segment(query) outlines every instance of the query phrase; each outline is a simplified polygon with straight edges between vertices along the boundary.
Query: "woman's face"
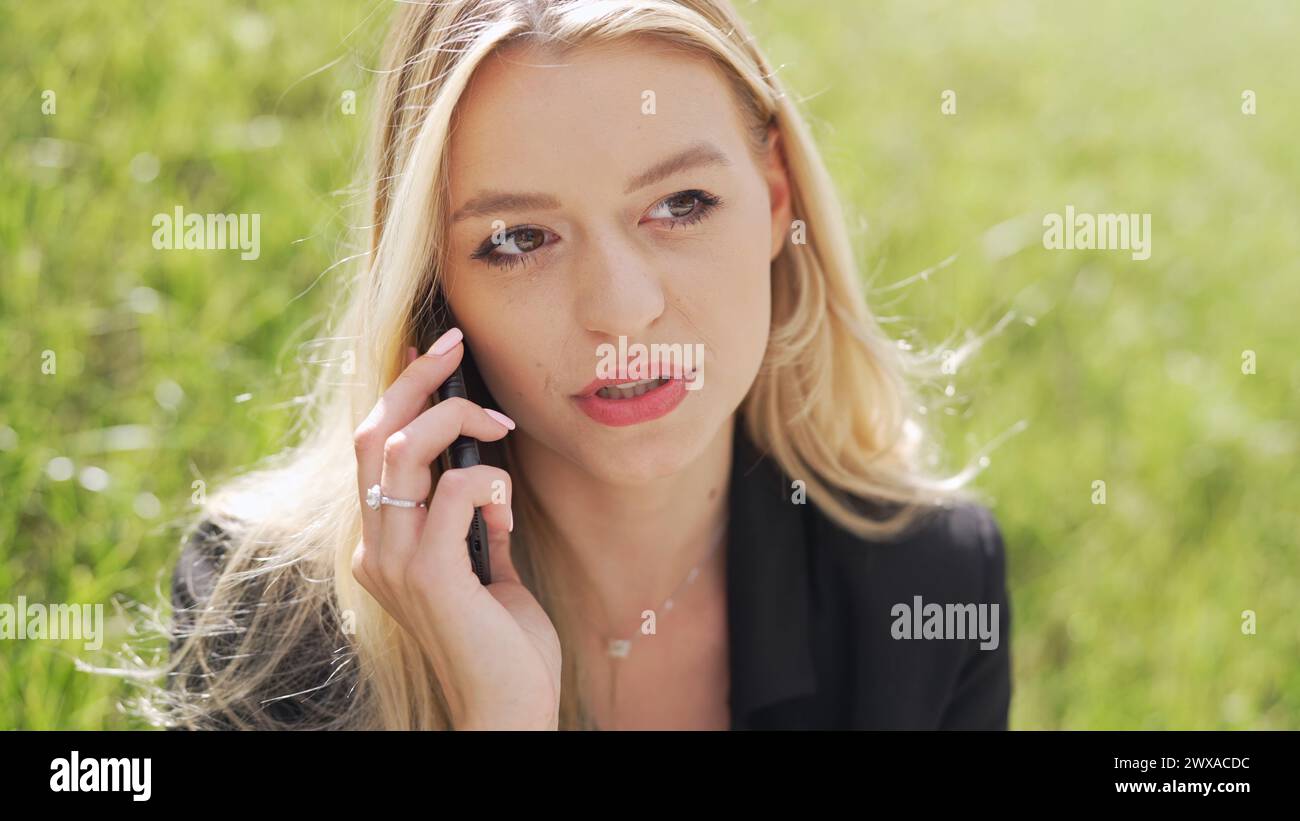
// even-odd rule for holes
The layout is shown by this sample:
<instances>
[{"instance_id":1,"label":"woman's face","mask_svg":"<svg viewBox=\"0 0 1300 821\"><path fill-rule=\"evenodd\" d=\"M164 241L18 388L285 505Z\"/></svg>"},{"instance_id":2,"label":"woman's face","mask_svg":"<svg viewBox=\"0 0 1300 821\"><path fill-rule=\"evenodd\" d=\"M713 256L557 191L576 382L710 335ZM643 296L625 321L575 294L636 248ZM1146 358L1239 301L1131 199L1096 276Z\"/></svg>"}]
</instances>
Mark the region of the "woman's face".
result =
<instances>
[{"instance_id":1,"label":"woman's face","mask_svg":"<svg viewBox=\"0 0 1300 821\"><path fill-rule=\"evenodd\" d=\"M698 456L745 397L762 362L770 325L770 269L789 225L789 194L779 149L758 163L747 148L739 112L724 78L708 61L647 39L638 44L580 49L561 62L532 48L501 52L480 66L455 115L450 145L450 262L445 272L448 300L488 388L525 435L610 483L631 484L675 473ZM659 388L657 401L578 398L596 378L611 375L597 368L622 337L630 354L633 345L676 345L681 355L703 351L703 359L685 363L700 369L682 385Z\"/></svg>"}]
</instances>

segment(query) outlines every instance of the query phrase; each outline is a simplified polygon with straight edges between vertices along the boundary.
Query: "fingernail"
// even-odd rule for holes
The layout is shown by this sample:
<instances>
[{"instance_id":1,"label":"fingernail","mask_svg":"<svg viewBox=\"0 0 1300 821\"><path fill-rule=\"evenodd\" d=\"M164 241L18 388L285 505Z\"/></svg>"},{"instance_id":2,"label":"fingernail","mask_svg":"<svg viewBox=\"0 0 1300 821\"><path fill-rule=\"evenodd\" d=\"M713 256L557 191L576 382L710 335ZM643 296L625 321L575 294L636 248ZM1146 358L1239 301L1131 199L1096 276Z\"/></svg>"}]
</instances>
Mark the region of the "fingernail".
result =
<instances>
[{"instance_id":1,"label":"fingernail","mask_svg":"<svg viewBox=\"0 0 1300 821\"><path fill-rule=\"evenodd\" d=\"M451 328L438 338L433 344L429 350L429 354L440 356L445 354L457 345L463 338L463 334L459 328Z\"/></svg>"},{"instance_id":2,"label":"fingernail","mask_svg":"<svg viewBox=\"0 0 1300 821\"><path fill-rule=\"evenodd\" d=\"M513 532L514 522L512 509L508 508L509 521L508 524L508 532Z\"/></svg>"},{"instance_id":3,"label":"fingernail","mask_svg":"<svg viewBox=\"0 0 1300 821\"><path fill-rule=\"evenodd\" d=\"M511 430L516 429L516 423L507 416L495 410L484 408L485 413L486 413L501 424Z\"/></svg>"}]
</instances>

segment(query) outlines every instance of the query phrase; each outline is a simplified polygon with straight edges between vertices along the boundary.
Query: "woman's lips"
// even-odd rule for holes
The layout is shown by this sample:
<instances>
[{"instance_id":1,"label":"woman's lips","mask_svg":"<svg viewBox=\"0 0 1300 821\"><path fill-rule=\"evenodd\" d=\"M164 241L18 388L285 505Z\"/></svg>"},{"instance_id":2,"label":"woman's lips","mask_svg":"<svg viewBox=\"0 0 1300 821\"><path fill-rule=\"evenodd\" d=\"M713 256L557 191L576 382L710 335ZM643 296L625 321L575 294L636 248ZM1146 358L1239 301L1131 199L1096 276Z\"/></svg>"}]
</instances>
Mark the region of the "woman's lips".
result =
<instances>
[{"instance_id":1,"label":"woman's lips","mask_svg":"<svg viewBox=\"0 0 1300 821\"><path fill-rule=\"evenodd\" d=\"M582 393L573 397L581 410L594 420L611 427L634 425L664 416L676 408L684 399L687 392L685 378L671 378L641 395L625 399L608 399L597 394L597 390L608 385L624 384L630 380L599 379L588 385Z\"/></svg>"}]
</instances>

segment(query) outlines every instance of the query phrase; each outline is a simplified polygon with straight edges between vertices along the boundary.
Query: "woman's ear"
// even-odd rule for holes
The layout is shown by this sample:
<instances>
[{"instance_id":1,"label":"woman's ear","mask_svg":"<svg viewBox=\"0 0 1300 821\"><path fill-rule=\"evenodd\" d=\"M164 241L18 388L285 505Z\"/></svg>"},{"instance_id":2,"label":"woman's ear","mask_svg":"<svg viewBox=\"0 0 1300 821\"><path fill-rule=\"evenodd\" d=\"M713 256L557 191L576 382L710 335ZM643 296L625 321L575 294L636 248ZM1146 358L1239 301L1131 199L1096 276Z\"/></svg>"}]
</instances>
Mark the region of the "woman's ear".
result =
<instances>
[{"instance_id":1,"label":"woman's ear","mask_svg":"<svg viewBox=\"0 0 1300 821\"><path fill-rule=\"evenodd\" d=\"M789 176L784 151L784 145L779 128L774 122L768 129L766 161L764 167L764 175L769 193L772 225L772 242L769 259L774 260L782 249L791 227L792 209Z\"/></svg>"}]
</instances>

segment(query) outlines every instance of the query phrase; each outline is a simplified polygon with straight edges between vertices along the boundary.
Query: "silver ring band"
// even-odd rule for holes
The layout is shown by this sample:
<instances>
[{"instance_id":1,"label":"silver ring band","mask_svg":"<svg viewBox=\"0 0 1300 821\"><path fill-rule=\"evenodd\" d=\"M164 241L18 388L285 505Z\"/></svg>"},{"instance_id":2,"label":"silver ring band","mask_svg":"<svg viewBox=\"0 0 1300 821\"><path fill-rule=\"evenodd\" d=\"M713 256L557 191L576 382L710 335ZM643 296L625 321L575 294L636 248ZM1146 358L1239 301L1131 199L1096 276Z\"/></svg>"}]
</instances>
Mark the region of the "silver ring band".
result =
<instances>
[{"instance_id":1,"label":"silver ring band","mask_svg":"<svg viewBox=\"0 0 1300 821\"><path fill-rule=\"evenodd\" d=\"M390 497L383 494L379 484L374 484L367 490L365 502L372 510L378 510L381 505L387 505L404 508L427 508L427 502L420 500L409 500Z\"/></svg>"}]
</instances>

